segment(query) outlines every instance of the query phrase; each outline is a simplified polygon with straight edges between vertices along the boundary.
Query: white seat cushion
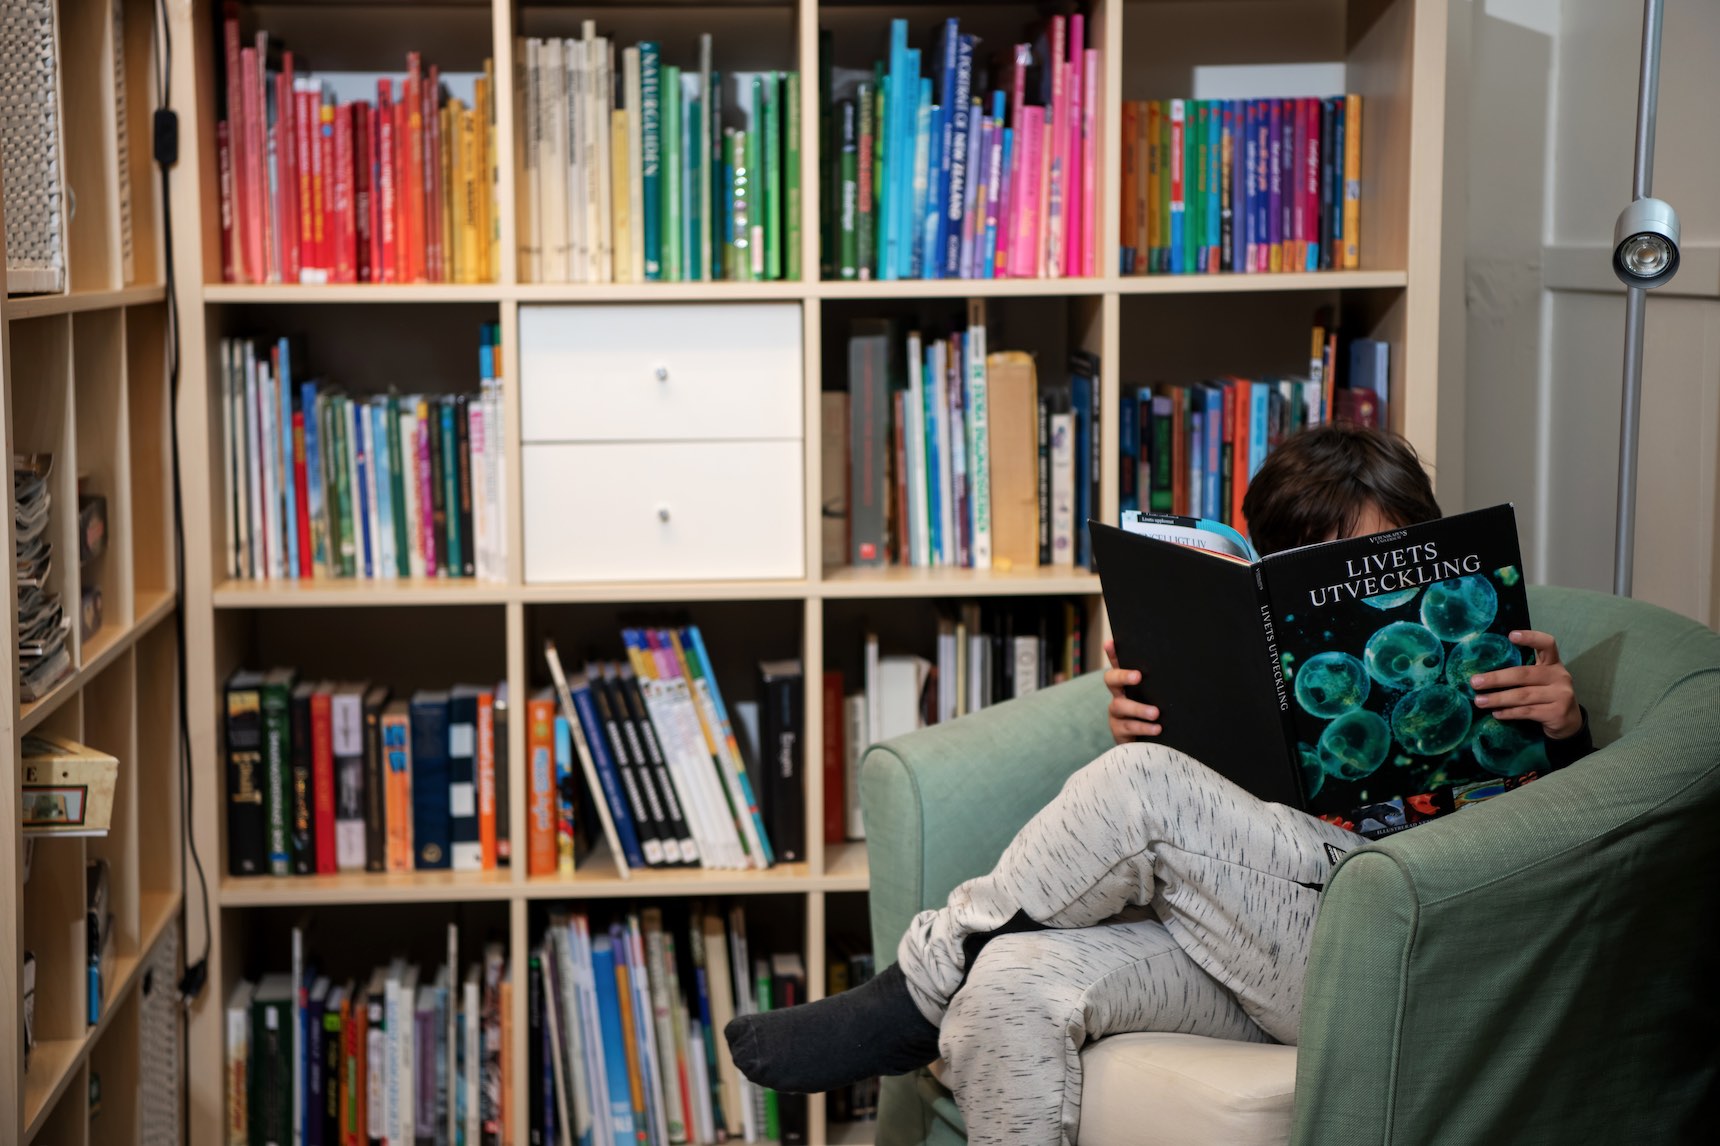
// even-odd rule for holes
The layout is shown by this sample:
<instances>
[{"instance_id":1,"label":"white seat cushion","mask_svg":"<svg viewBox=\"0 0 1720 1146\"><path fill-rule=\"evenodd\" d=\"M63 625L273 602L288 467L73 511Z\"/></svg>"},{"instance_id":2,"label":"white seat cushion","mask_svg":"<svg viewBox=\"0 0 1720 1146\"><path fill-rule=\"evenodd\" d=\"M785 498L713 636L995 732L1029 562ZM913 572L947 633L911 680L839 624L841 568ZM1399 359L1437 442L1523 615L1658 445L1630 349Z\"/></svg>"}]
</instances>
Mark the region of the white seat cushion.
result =
<instances>
[{"instance_id":1,"label":"white seat cushion","mask_svg":"<svg viewBox=\"0 0 1720 1146\"><path fill-rule=\"evenodd\" d=\"M1239 1042L1182 1034L1139 1033L1110 1036L1089 1045L1081 1054L1084 1076L1079 1145L1093 1146L1284 1146L1290 1136L1297 1049L1290 1046Z\"/></svg>"}]
</instances>

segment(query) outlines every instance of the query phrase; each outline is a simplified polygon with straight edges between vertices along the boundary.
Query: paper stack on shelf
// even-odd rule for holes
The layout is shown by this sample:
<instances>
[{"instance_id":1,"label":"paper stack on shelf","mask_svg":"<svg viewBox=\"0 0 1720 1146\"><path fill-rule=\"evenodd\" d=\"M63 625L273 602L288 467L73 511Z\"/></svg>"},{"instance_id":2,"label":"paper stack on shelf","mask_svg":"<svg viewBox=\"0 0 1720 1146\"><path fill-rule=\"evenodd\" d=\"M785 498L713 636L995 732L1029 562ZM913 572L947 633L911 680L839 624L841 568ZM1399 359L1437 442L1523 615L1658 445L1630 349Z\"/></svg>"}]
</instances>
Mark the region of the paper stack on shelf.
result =
<instances>
[{"instance_id":1,"label":"paper stack on shelf","mask_svg":"<svg viewBox=\"0 0 1720 1146\"><path fill-rule=\"evenodd\" d=\"M59 595L48 590L52 564L52 547L47 533L52 499L47 483L52 467L52 454L15 455L13 461L15 500L15 559L18 584L19 662L22 700L27 703L38 699L71 670L71 657L66 645L69 622L63 611Z\"/></svg>"}]
</instances>

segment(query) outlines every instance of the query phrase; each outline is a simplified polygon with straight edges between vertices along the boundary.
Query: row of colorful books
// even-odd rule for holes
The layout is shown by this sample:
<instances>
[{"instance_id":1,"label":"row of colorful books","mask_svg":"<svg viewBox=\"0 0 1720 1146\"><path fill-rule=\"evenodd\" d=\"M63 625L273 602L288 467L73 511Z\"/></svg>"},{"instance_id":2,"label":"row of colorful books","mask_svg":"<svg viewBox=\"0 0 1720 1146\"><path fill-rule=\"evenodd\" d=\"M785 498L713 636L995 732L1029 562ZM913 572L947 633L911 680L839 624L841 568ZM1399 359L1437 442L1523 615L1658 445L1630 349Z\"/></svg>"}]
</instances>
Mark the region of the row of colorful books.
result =
<instances>
[{"instance_id":1,"label":"row of colorful books","mask_svg":"<svg viewBox=\"0 0 1720 1146\"><path fill-rule=\"evenodd\" d=\"M351 396L325 381L301 380L305 352L291 340L223 339L220 352L223 374L223 442L226 473L229 577L267 580L453 578L505 579L507 566L506 499L500 333L498 324L484 324L480 339L478 393Z\"/></svg>"},{"instance_id":2,"label":"row of colorful books","mask_svg":"<svg viewBox=\"0 0 1720 1146\"><path fill-rule=\"evenodd\" d=\"M1063 381L1041 384L1035 358L1020 351L988 352L983 303L970 302L967 326L931 338L890 320L855 320L848 344L848 391L824 393L825 489L846 490L848 500L828 515L827 555L855 565L955 566L986 569L1090 565L1084 523L1098 508L1100 417L1098 361L1083 351L1072 355ZM839 526L846 540L835 544Z\"/></svg>"},{"instance_id":3,"label":"row of colorful books","mask_svg":"<svg viewBox=\"0 0 1720 1146\"><path fill-rule=\"evenodd\" d=\"M727 704L699 627L628 629L622 633L627 663L588 662L582 675L566 675L552 643L545 652L556 687L533 696L527 714L529 776L528 873L570 873L590 839L582 839L576 795L581 775L591 795L590 808L622 869L692 865L720 869L763 868L804 859L803 724L799 661L767 662L759 667L759 700ZM767 768L762 746L772 750Z\"/></svg>"},{"instance_id":4,"label":"row of colorful books","mask_svg":"<svg viewBox=\"0 0 1720 1146\"><path fill-rule=\"evenodd\" d=\"M808 1142L808 1103L805 1095L778 1094L748 1083L735 1067L722 1032L732 1017L806 1002L806 968L797 950L763 956L750 946L743 908L708 911L694 903L679 936L661 908L647 907L603 928L581 913L554 912L540 946L530 954L528 1132L532 1141L645 1146L732 1141Z\"/></svg>"},{"instance_id":5,"label":"row of colorful books","mask_svg":"<svg viewBox=\"0 0 1720 1146\"><path fill-rule=\"evenodd\" d=\"M1247 532L1242 506L1250 481L1270 454L1287 437L1306 427L1332 422L1377 427L1384 426L1389 347L1381 341L1358 339L1352 345L1352 360L1372 363L1368 372L1355 371L1344 386L1315 370L1307 377L1261 379L1227 378L1211 382L1143 388L1124 393L1120 418L1119 508L1208 519Z\"/></svg>"},{"instance_id":6,"label":"row of colorful books","mask_svg":"<svg viewBox=\"0 0 1720 1146\"><path fill-rule=\"evenodd\" d=\"M292 929L290 969L240 980L228 997L225 1010L226 1141L233 1146L280 1146L290 1143L325 1146L365 1142L512 1143L508 1081L512 1076L512 978L503 944L489 943L461 974L458 930L449 926L446 961L431 969L398 957L365 976L346 977L318 965L304 927Z\"/></svg>"},{"instance_id":7,"label":"row of colorful books","mask_svg":"<svg viewBox=\"0 0 1720 1146\"><path fill-rule=\"evenodd\" d=\"M521 275L529 282L611 282L799 279L801 273L800 74L776 71L723 73L712 69L712 36L701 34L697 71L662 62L660 44L647 40L621 50L618 70L615 45L585 20L581 39L528 39L521 42L524 214L521 223Z\"/></svg>"},{"instance_id":8,"label":"row of colorful books","mask_svg":"<svg viewBox=\"0 0 1720 1146\"><path fill-rule=\"evenodd\" d=\"M923 727L946 722L1069 679L1085 671L1086 613L1080 603L1072 600L1000 599L959 604L940 613L936 623L934 657L882 651L877 634L866 633L862 654L863 672L860 690L849 692L847 679L840 670L827 670L822 677L824 798L823 829L827 844L866 838L859 797L859 772L867 747Z\"/></svg>"},{"instance_id":9,"label":"row of colorful books","mask_svg":"<svg viewBox=\"0 0 1720 1146\"><path fill-rule=\"evenodd\" d=\"M231 4L224 20L217 130L223 281L247 283L338 283L489 282L499 277L500 214L495 205L499 162L496 140L495 80L490 60L473 82L470 101L453 96L435 64L426 68L418 53L408 52L404 76L377 79L375 102L338 98L332 83L298 70L294 55L262 29L246 44Z\"/></svg>"},{"instance_id":10,"label":"row of colorful books","mask_svg":"<svg viewBox=\"0 0 1720 1146\"><path fill-rule=\"evenodd\" d=\"M921 49L909 47L907 19L892 19L887 56L867 72L832 71L824 90L826 277L847 279L976 278L1085 276L1096 273L1100 227L1097 186L1102 53L1086 46L1085 17L1052 15L1025 41L990 60L980 54L978 36L963 32L954 16L944 22L928 75L922 73Z\"/></svg>"},{"instance_id":11,"label":"row of colorful books","mask_svg":"<svg viewBox=\"0 0 1720 1146\"><path fill-rule=\"evenodd\" d=\"M321 875L355 871L492 870L509 859L507 728L510 708L506 681L492 687L467 685L395 696L387 686L361 682L301 681L291 667L262 672L242 669L227 679L225 694L228 871L230 875Z\"/></svg>"},{"instance_id":12,"label":"row of colorful books","mask_svg":"<svg viewBox=\"0 0 1720 1146\"><path fill-rule=\"evenodd\" d=\"M1121 273L1291 272L1357 268L1360 264L1361 96L1353 94L1324 98L1125 101L1122 110Z\"/></svg>"}]
</instances>

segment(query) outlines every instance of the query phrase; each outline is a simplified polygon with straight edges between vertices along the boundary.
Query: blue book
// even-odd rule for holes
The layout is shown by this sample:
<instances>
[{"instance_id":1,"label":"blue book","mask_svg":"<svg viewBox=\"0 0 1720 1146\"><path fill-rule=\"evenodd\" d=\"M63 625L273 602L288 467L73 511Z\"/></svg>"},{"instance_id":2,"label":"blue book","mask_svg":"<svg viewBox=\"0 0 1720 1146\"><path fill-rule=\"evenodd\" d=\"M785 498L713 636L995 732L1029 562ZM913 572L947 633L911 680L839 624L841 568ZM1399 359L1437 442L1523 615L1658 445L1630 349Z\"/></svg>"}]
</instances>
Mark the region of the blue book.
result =
<instances>
[{"instance_id":1,"label":"blue book","mask_svg":"<svg viewBox=\"0 0 1720 1146\"><path fill-rule=\"evenodd\" d=\"M1223 390L1219 387L1210 385L1205 387L1207 393L1204 453L1204 476L1205 486L1203 500L1209 517L1222 520L1226 513L1226 508L1222 503Z\"/></svg>"},{"instance_id":2,"label":"blue book","mask_svg":"<svg viewBox=\"0 0 1720 1146\"><path fill-rule=\"evenodd\" d=\"M313 572L325 575L329 572L328 534L324 522L325 497L317 385L314 381L307 381L300 386L301 397L300 403L303 413L307 480L306 485L307 507L311 525L310 532L313 548L312 558Z\"/></svg>"},{"instance_id":3,"label":"blue book","mask_svg":"<svg viewBox=\"0 0 1720 1146\"><path fill-rule=\"evenodd\" d=\"M718 684L713 662L708 653L699 627L693 626L680 630L683 647L696 663L697 670L708 682L712 701L720 725L725 735L733 739L733 725ZM775 863L774 850L760 810L760 803L747 771L744 767L739 773L739 785L746 801L763 849L765 864Z\"/></svg>"},{"instance_id":4,"label":"blue book","mask_svg":"<svg viewBox=\"0 0 1720 1146\"><path fill-rule=\"evenodd\" d=\"M1252 382L1250 386L1250 432L1248 473L1251 479L1263 464L1269 450L1270 386L1263 382Z\"/></svg>"},{"instance_id":5,"label":"blue book","mask_svg":"<svg viewBox=\"0 0 1720 1146\"><path fill-rule=\"evenodd\" d=\"M911 178L904 183L904 168L911 169L911 155L904 155L907 132L908 52L906 19L892 19L891 24L885 104L887 123L878 125L878 130L883 133L889 184L882 189L882 256L880 260L881 278L892 279L902 278L902 219L906 188L911 185Z\"/></svg>"},{"instance_id":6,"label":"blue book","mask_svg":"<svg viewBox=\"0 0 1720 1146\"><path fill-rule=\"evenodd\" d=\"M655 41L639 42L640 80L641 208L644 217L632 224L643 228L644 278L653 281L662 279L661 251L662 247L661 130L659 47Z\"/></svg>"},{"instance_id":7,"label":"blue book","mask_svg":"<svg viewBox=\"0 0 1720 1146\"><path fill-rule=\"evenodd\" d=\"M304 986L308 993L307 1003L301 1010L302 1028L300 1042L302 1053L301 1075L304 1080L302 1091L302 1121L304 1146L325 1146L322 1116L327 1100L324 1017L326 1011L327 989L325 984L320 993L307 981Z\"/></svg>"},{"instance_id":8,"label":"blue book","mask_svg":"<svg viewBox=\"0 0 1720 1146\"><path fill-rule=\"evenodd\" d=\"M935 112L931 145L932 162L928 172L928 211L934 215L927 225L927 247L924 261L926 278L946 277L945 241L955 144L957 139L957 83L960 36L958 19L952 17L945 20L939 40L934 91ZM962 111L962 121L965 125L965 107Z\"/></svg>"},{"instance_id":9,"label":"blue book","mask_svg":"<svg viewBox=\"0 0 1720 1146\"><path fill-rule=\"evenodd\" d=\"M1246 226L1247 208L1244 136L1247 119L1246 101L1236 100L1231 103L1227 124L1231 161L1231 218L1230 239L1233 249L1226 270L1246 271Z\"/></svg>"},{"instance_id":10,"label":"blue book","mask_svg":"<svg viewBox=\"0 0 1720 1146\"><path fill-rule=\"evenodd\" d=\"M293 425L293 390L288 339L283 337L277 341L278 355L276 385L280 402L280 426L283 464L281 488L284 513L283 520L287 557L286 578L297 579L300 574L295 455Z\"/></svg>"},{"instance_id":11,"label":"blue book","mask_svg":"<svg viewBox=\"0 0 1720 1146\"><path fill-rule=\"evenodd\" d=\"M917 198L917 208L921 222L918 260L919 276L927 280L942 277L942 235L945 211L940 166L946 162L945 145L949 115L946 108L935 102L930 106L926 138L927 174L923 199Z\"/></svg>"},{"instance_id":12,"label":"blue book","mask_svg":"<svg viewBox=\"0 0 1720 1146\"><path fill-rule=\"evenodd\" d=\"M393 501L392 469L386 405L383 400L375 399L365 406L369 420L369 435L372 446L372 462L376 476L378 536L377 569L379 577L398 570L397 564L391 567L389 562L394 556L390 542L396 535Z\"/></svg>"},{"instance_id":13,"label":"blue book","mask_svg":"<svg viewBox=\"0 0 1720 1146\"><path fill-rule=\"evenodd\" d=\"M1255 183L1258 155L1257 132L1257 100L1245 101L1242 148L1239 153L1243 164L1240 182L1243 189L1243 205L1241 217L1242 241L1240 260L1244 271L1254 271L1252 259L1257 242L1256 213L1257 196Z\"/></svg>"},{"instance_id":14,"label":"blue book","mask_svg":"<svg viewBox=\"0 0 1720 1146\"><path fill-rule=\"evenodd\" d=\"M631 811L623 791L617 766L609 751L606 730L598 716L587 681L579 679L570 690L573 701L602 791L591 794L594 799L602 799L608 807L626 862L630 868L644 868L646 864Z\"/></svg>"},{"instance_id":15,"label":"blue book","mask_svg":"<svg viewBox=\"0 0 1720 1146\"><path fill-rule=\"evenodd\" d=\"M706 204L701 192L704 162L701 148L703 113L703 104L700 98L695 97L688 100L687 112L683 119L683 184L682 201L685 205L683 235L683 263L689 281L701 281L704 271L701 247L701 227Z\"/></svg>"},{"instance_id":16,"label":"blue book","mask_svg":"<svg viewBox=\"0 0 1720 1146\"><path fill-rule=\"evenodd\" d=\"M927 515L932 565L943 564L945 542L941 527L942 520L941 507L944 494L940 480L939 420L943 413L938 407L935 391L935 370L932 349L928 346L922 352L922 390L925 419L927 490Z\"/></svg>"},{"instance_id":17,"label":"blue book","mask_svg":"<svg viewBox=\"0 0 1720 1146\"><path fill-rule=\"evenodd\" d=\"M616 958L609 936L593 936L591 955L608 1088L608 1104L611 1140L615 1146L636 1146L636 1128L634 1123L626 1046L616 971Z\"/></svg>"},{"instance_id":18,"label":"blue book","mask_svg":"<svg viewBox=\"0 0 1720 1146\"><path fill-rule=\"evenodd\" d=\"M1344 233L1343 223L1345 190L1343 175L1345 166L1347 100L1341 96L1331 98L1333 125L1331 156L1332 172L1332 191L1330 209L1329 239L1331 250L1327 261L1331 267L1341 267Z\"/></svg>"},{"instance_id":19,"label":"blue book","mask_svg":"<svg viewBox=\"0 0 1720 1146\"><path fill-rule=\"evenodd\" d=\"M1071 403L1075 426L1075 474L1074 478L1076 551L1075 564L1082 567L1090 567L1090 547L1086 523L1093 515L1090 474L1091 466L1094 396L1090 379L1078 374L1071 376Z\"/></svg>"},{"instance_id":20,"label":"blue book","mask_svg":"<svg viewBox=\"0 0 1720 1146\"><path fill-rule=\"evenodd\" d=\"M355 488L352 498L353 512L360 540L360 553L362 575L367 578L374 577L373 539L371 527L369 473L369 420L362 413L364 408L361 402L348 399L345 404L355 461L353 477Z\"/></svg>"},{"instance_id":21,"label":"blue book","mask_svg":"<svg viewBox=\"0 0 1720 1146\"><path fill-rule=\"evenodd\" d=\"M447 755L451 862L455 870L475 871L483 869L477 810L477 729L480 697L486 690L472 685L460 685L449 691Z\"/></svg>"},{"instance_id":22,"label":"blue book","mask_svg":"<svg viewBox=\"0 0 1720 1146\"><path fill-rule=\"evenodd\" d=\"M973 60L977 38L970 34L956 36L955 80L953 86L953 104L946 104L946 115L951 123L947 133L951 142L945 154L944 201L948 204L942 225L943 260L942 277L959 277L962 272L962 241L968 184L974 173L969 170L970 149L976 146L971 105ZM953 18L949 23L953 31L956 22Z\"/></svg>"},{"instance_id":23,"label":"blue book","mask_svg":"<svg viewBox=\"0 0 1720 1146\"><path fill-rule=\"evenodd\" d=\"M1206 101L1208 112L1206 123L1207 128L1206 173L1207 198L1204 218L1208 253L1203 270L1212 271L1216 262L1221 265L1223 208L1222 157L1225 111L1227 104L1223 101Z\"/></svg>"},{"instance_id":24,"label":"blue book","mask_svg":"<svg viewBox=\"0 0 1720 1146\"><path fill-rule=\"evenodd\" d=\"M918 252L919 216L916 212L916 177L922 192L924 172L920 144L922 106L929 107L929 81L920 77L920 51L909 48L905 54L907 60L903 83L902 118L899 123L902 162L897 177L899 197L900 235L898 250L898 278L918 277Z\"/></svg>"},{"instance_id":25,"label":"blue book","mask_svg":"<svg viewBox=\"0 0 1720 1146\"><path fill-rule=\"evenodd\" d=\"M926 235L931 188L931 175L937 164L934 142L938 111L934 100L933 84L929 77L919 81L914 143L912 199L909 217L912 233L910 278L926 278L928 257L932 255ZM935 227L935 214L930 219Z\"/></svg>"},{"instance_id":26,"label":"blue book","mask_svg":"<svg viewBox=\"0 0 1720 1146\"><path fill-rule=\"evenodd\" d=\"M411 697L409 709L411 736L413 835L415 867L420 870L445 870L451 867L450 845L451 841L449 769L450 698L446 691L419 690Z\"/></svg>"},{"instance_id":27,"label":"blue book","mask_svg":"<svg viewBox=\"0 0 1720 1146\"><path fill-rule=\"evenodd\" d=\"M1138 481L1141 442L1139 421L1140 391L1132 391L1122 395L1119 426L1119 451L1120 455L1119 486L1120 491L1119 506L1120 513L1141 509Z\"/></svg>"}]
</instances>

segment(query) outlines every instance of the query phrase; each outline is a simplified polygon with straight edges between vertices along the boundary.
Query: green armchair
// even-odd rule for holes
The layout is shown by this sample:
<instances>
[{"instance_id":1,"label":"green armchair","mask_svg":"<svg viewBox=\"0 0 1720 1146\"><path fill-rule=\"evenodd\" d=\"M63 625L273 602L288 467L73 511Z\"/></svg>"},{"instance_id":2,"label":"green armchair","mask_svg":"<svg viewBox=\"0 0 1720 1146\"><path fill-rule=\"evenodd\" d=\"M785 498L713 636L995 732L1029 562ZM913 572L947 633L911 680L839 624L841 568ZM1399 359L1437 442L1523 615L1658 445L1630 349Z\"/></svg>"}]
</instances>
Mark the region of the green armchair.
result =
<instances>
[{"instance_id":1,"label":"green armchair","mask_svg":"<svg viewBox=\"0 0 1720 1146\"><path fill-rule=\"evenodd\" d=\"M1355 1144L1640 1143L1711 1140L1720 1094L1720 792L1720 635L1658 607L1578 590L1534 588L1529 601L1536 625L1557 635L1600 751L1517 792L1348 854L1328 883L1314 938L1298 1048L1253 1047L1263 1086L1236 1099L1267 1128L1258 1139L1332 1146ZM1055 794L1067 776L1109 748L1102 681L1094 674L983 713L873 747L866 757L861 786L870 857L872 932L879 961L889 962L912 915L942 904L953 886L989 869L1017 829ZM1081 1141L1186 1142L1174 1126L1155 1138L1155 1108L1139 1079L1093 1057L1112 1039L1089 1046ZM925 1072L885 1080L879 1108L879 1146L965 1142L964 1124L948 1092ZM1191 1078L1207 1059L1251 1047L1185 1036L1118 1036L1118 1040L1165 1040L1146 1051L1183 1056Z\"/></svg>"}]
</instances>

